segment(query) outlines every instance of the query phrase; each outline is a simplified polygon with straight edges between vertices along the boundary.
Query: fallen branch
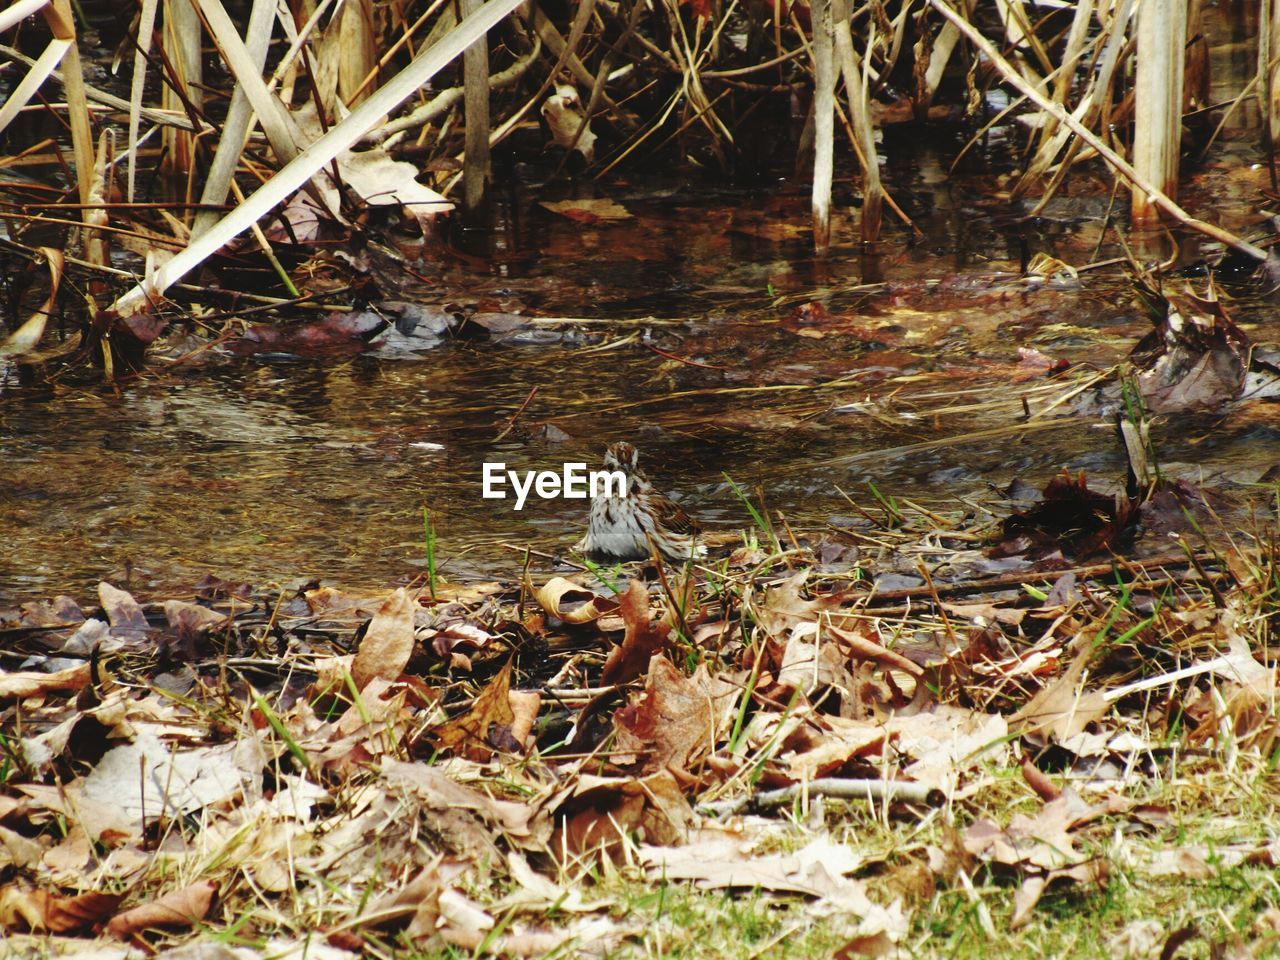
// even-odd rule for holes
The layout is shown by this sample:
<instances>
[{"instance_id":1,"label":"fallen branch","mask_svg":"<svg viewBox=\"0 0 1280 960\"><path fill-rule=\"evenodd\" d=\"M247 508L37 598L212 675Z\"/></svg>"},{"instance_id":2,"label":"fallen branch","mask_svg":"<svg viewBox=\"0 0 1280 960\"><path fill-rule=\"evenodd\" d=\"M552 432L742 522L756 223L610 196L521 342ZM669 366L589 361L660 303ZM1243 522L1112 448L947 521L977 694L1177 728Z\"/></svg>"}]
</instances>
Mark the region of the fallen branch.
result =
<instances>
[{"instance_id":1,"label":"fallen branch","mask_svg":"<svg viewBox=\"0 0 1280 960\"><path fill-rule=\"evenodd\" d=\"M840 799L921 803L939 807L947 802L947 796L942 790L918 782L869 779L820 778L811 781L732 800L707 802L699 805L701 811L717 816L730 816L748 808L761 809L784 805L801 796L822 796Z\"/></svg>"}]
</instances>

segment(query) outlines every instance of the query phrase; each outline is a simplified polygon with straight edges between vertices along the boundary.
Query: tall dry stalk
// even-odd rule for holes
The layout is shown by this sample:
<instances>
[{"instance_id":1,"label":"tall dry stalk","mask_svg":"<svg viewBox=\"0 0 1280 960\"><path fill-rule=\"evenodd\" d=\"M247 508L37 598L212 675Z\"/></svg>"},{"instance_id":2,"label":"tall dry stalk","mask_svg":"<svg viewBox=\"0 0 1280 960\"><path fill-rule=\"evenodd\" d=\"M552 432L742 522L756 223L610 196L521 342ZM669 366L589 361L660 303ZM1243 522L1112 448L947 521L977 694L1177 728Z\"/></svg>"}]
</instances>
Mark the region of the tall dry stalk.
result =
<instances>
[{"instance_id":1,"label":"tall dry stalk","mask_svg":"<svg viewBox=\"0 0 1280 960\"><path fill-rule=\"evenodd\" d=\"M217 148L200 199L201 203L209 207L219 206L225 202L254 120L254 114L243 83L236 82ZM275 0L254 0L246 32L245 45L251 61L259 74L263 70L275 20ZM193 237L207 230L218 218L218 214L209 208L197 213L192 228Z\"/></svg>"},{"instance_id":2,"label":"tall dry stalk","mask_svg":"<svg viewBox=\"0 0 1280 960\"><path fill-rule=\"evenodd\" d=\"M830 211L834 162L835 71L834 66L834 27L831 0L814 0L811 9L813 28L813 39L815 148L811 200L815 251L821 256L825 256L830 246Z\"/></svg>"},{"instance_id":3,"label":"tall dry stalk","mask_svg":"<svg viewBox=\"0 0 1280 960\"><path fill-rule=\"evenodd\" d=\"M490 0L388 81L341 122L306 147L265 184L166 263L159 266L112 306L123 319L145 311L154 299L232 239L249 228L306 183L344 150L348 149L387 114L421 89L433 76L520 5L521 0ZM243 45L237 36L225 38L228 45ZM250 74L237 74L243 80Z\"/></svg>"},{"instance_id":4,"label":"tall dry stalk","mask_svg":"<svg viewBox=\"0 0 1280 960\"><path fill-rule=\"evenodd\" d=\"M1261 110L1263 118L1263 136L1265 146L1273 153L1280 149L1280 0L1262 0L1259 16L1258 59L1258 73L1261 79Z\"/></svg>"},{"instance_id":5,"label":"tall dry stalk","mask_svg":"<svg viewBox=\"0 0 1280 960\"><path fill-rule=\"evenodd\" d=\"M1133 148L1133 167L1138 177L1172 199L1177 195L1183 98L1184 48L1187 32L1187 0L1143 0L1138 9L1135 98L1135 132ZM1158 212L1146 190L1135 184L1132 190L1131 218L1134 225L1148 225L1159 220Z\"/></svg>"},{"instance_id":6,"label":"tall dry stalk","mask_svg":"<svg viewBox=\"0 0 1280 960\"><path fill-rule=\"evenodd\" d=\"M93 242L98 232L91 229L96 219L90 207L95 154L91 124L80 56L77 48L73 14L69 0L53 0L52 7L57 19L56 23L50 22L55 29L55 35L71 40L63 58L63 81L67 99L68 121L70 126L78 193L82 209L82 219L86 226L84 243L87 259L94 262L91 258L98 245Z\"/></svg>"},{"instance_id":7,"label":"tall dry stalk","mask_svg":"<svg viewBox=\"0 0 1280 960\"><path fill-rule=\"evenodd\" d=\"M1106 10L1099 6L1098 13L1103 19L1098 41L1102 43L1102 51L1087 61L1089 82L1071 113L1073 120L1090 129L1103 120L1113 98L1113 87L1127 42L1134 0L1119 0ZM1042 133L1039 147L1013 190L1013 196L1018 197L1039 186L1041 179L1055 164L1059 165L1059 174L1052 185L1044 191L1039 206L1047 202L1078 151L1074 142L1066 156L1062 155L1075 133L1069 125L1061 122L1049 112L1041 113ZM1081 49L1077 58L1064 58L1055 81L1054 103L1065 109L1066 98L1078 65L1087 50ZM1074 36L1079 23L1078 19L1071 29Z\"/></svg>"},{"instance_id":8,"label":"tall dry stalk","mask_svg":"<svg viewBox=\"0 0 1280 960\"><path fill-rule=\"evenodd\" d=\"M465 137L464 172L464 209L469 213L475 214L483 208L491 179L490 128L489 53L487 39L481 38L463 53ZM467 16L475 12L482 6L483 0L462 0L462 15Z\"/></svg>"},{"instance_id":9,"label":"tall dry stalk","mask_svg":"<svg viewBox=\"0 0 1280 960\"><path fill-rule=\"evenodd\" d=\"M1000 72L1006 81L1040 108L1068 127L1080 138L1091 147L1132 187L1146 193L1153 204L1170 217L1185 226L1231 247L1260 262L1268 262L1268 252L1220 227L1191 216L1161 190L1140 176L1131 164L1104 143L1102 139L1072 116L1061 105L1050 100L1024 80L1019 71L1014 68L987 39L962 17L944 0L929 0L930 4L951 22L957 25L961 32Z\"/></svg>"},{"instance_id":10,"label":"tall dry stalk","mask_svg":"<svg viewBox=\"0 0 1280 960\"><path fill-rule=\"evenodd\" d=\"M867 32L866 59L859 58L852 44L848 0L832 0L835 48L844 83L853 133L853 144L862 171L863 201L861 220L861 239L864 244L874 243L879 238L884 200L874 134L874 122L871 115L867 77L871 53L875 48L876 25L873 17Z\"/></svg>"},{"instance_id":11,"label":"tall dry stalk","mask_svg":"<svg viewBox=\"0 0 1280 960\"><path fill-rule=\"evenodd\" d=\"M132 81L131 86L127 141L128 150L126 200L130 203L134 203L137 163L139 125L145 86L147 59L151 51L155 19L160 0L142 0L138 24Z\"/></svg>"},{"instance_id":12,"label":"tall dry stalk","mask_svg":"<svg viewBox=\"0 0 1280 960\"><path fill-rule=\"evenodd\" d=\"M922 68L918 70L915 98L916 111L920 116L932 101L961 36L960 30L952 23L945 21L930 43L924 35L926 29L928 6L926 2L918 19L920 26L921 36L916 46L917 63L923 63ZM972 15L977 0L961 0L957 8L966 19Z\"/></svg>"},{"instance_id":13,"label":"tall dry stalk","mask_svg":"<svg viewBox=\"0 0 1280 960\"><path fill-rule=\"evenodd\" d=\"M192 0L165 0L162 44L169 73L169 82L162 87L162 109L178 112L187 112L189 108L197 110L203 105L203 73L201 49L203 30ZM175 176L186 177L193 170L195 154L194 136L181 128L166 127L163 132L164 169Z\"/></svg>"}]
</instances>

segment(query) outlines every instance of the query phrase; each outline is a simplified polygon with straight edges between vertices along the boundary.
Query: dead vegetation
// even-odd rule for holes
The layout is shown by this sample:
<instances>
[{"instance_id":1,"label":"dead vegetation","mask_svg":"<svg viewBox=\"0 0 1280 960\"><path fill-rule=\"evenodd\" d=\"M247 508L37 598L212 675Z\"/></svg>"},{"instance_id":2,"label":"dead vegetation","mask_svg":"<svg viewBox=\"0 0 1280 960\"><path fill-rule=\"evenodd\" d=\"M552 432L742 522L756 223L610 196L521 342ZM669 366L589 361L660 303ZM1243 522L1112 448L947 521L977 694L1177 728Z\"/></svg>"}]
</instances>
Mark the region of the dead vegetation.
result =
<instances>
[{"instance_id":1,"label":"dead vegetation","mask_svg":"<svg viewBox=\"0 0 1280 960\"><path fill-rule=\"evenodd\" d=\"M868 524L817 544L777 542L767 525L723 559L644 582L618 569L505 589L433 581L367 597L319 587L272 595L208 580L189 597L145 604L105 582L91 610L68 598L28 606L4 629L7 671L0 677L4 753L0 832L7 864L0 913L12 951L123 957L194 941L277 955L676 956L937 955L1069 937L1122 956L1149 956L1196 936L1240 956L1265 956L1276 944L1277 891L1263 883L1242 913L1195 905L1214 889L1275 868L1273 755L1277 745L1273 636L1278 578L1274 529L1210 540L1199 522L1178 526L1183 552L1128 561L1106 555L1136 523L1166 544L1161 525L1206 514L1204 505L1136 504L1105 533L1079 529L1101 502L1082 482L1047 491L1040 507L1004 517L986 508L952 516L889 500L867 511ZM1192 898L1171 912L1157 905L1173 889ZM897 570L919 585L895 590L884 577Z\"/></svg>"},{"instance_id":2,"label":"dead vegetation","mask_svg":"<svg viewBox=\"0 0 1280 960\"><path fill-rule=\"evenodd\" d=\"M880 184L877 129L887 123L920 122L933 108L981 134L1012 110L1030 131L1025 165L1011 193L1051 199L1075 163L1097 156L1133 195L1134 220L1163 217L1263 262L1266 250L1176 205L1181 113L1207 114L1208 70L1198 4L1193 4L1175 57L1140 32L1160 20L1160 4L1081 4L1040 17L1022 3L1001 3L996 17L943 2L779 7L735 2L583 3L553 16L538 6L500 0L478 5L395 3L298 4L289 16L263 0L230 14L218 0L143 1L131 24L114 26L119 44L110 63L131 78L126 98L85 81L84 25L64 0L27 0L8 7L0 21L14 43L0 48L18 81L0 112L12 149L4 165L35 174L5 182L6 257L19 278L2 355L29 364L70 357L100 364L108 376L141 368L146 348L175 317L246 302L290 312L395 297L375 281L404 268L404 260L379 260L359 252L385 236L387 215L430 232L462 182L466 218L481 218L493 180L492 151L510 148L528 157L549 146L563 158L557 167L598 180L626 163L729 172L792 161L813 183L813 242L820 252L829 246L832 183L857 167L862 242L878 241L884 206L910 227L907 216ZM1020 95L1003 113L991 117L988 93L998 83ZM51 344L47 321L65 310L83 319ZM1268 70L1239 94L1275 97ZM780 118L794 111L803 121L795 132ZM1127 88L1135 63L1138 92Z\"/></svg>"}]
</instances>

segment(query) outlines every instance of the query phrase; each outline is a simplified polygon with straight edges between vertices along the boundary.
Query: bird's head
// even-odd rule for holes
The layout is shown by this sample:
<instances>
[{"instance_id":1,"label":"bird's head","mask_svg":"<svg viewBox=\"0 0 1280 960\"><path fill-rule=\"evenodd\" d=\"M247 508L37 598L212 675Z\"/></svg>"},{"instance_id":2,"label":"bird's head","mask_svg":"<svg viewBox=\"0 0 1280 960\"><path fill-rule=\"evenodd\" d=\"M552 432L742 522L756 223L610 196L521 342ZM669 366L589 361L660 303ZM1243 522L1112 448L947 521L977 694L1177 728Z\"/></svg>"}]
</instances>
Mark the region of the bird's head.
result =
<instances>
[{"instance_id":1,"label":"bird's head","mask_svg":"<svg viewBox=\"0 0 1280 960\"><path fill-rule=\"evenodd\" d=\"M632 444L625 442L617 442L608 446L604 457L604 467L609 470L620 470L628 475L637 472L638 451Z\"/></svg>"}]
</instances>

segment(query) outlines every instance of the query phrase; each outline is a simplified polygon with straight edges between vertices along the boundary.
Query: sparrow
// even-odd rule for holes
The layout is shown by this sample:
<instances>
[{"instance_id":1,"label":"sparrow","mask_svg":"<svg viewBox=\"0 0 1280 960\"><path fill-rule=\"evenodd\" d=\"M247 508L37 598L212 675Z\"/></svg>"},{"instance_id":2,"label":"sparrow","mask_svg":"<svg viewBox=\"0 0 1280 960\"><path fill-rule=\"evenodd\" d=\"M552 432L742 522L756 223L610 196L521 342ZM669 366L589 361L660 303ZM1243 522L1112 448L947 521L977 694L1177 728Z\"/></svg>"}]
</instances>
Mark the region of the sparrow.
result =
<instances>
[{"instance_id":1,"label":"sparrow","mask_svg":"<svg viewBox=\"0 0 1280 960\"><path fill-rule=\"evenodd\" d=\"M631 443L619 442L608 446L603 460L605 470L620 472L625 478L625 488L620 496L610 484L592 499L587 532L575 545L575 549L594 560L617 561L644 559L652 556L655 547L665 559L677 562L704 555L705 550L697 541L697 526L679 505L655 489L637 465L638 451Z\"/></svg>"}]
</instances>

